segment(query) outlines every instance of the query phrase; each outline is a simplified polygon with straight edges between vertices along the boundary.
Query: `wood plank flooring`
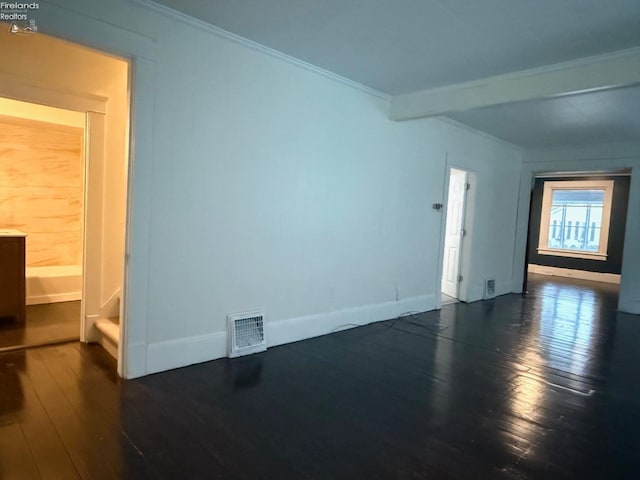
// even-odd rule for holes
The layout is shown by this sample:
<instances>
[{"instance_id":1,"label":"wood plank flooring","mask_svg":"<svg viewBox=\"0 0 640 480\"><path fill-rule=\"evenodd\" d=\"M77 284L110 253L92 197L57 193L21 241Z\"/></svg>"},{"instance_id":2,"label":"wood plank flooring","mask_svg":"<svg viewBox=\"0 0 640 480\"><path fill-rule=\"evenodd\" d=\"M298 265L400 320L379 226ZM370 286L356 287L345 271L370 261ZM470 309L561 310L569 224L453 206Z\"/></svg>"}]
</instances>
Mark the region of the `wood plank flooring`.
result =
<instances>
[{"instance_id":1,"label":"wood plank flooring","mask_svg":"<svg viewBox=\"0 0 640 480\"><path fill-rule=\"evenodd\" d=\"M529 296L509 295L485 302L447 305L440 311L384 322L267 350L263 353L233 360L224 359L130 381L117 379L114 361L100 347L72 344L0 354L0 479L18 479L464 479L638 479L640 470L640 361L640 317L616 312L617 287L581 281L566 282L538 276L531 278Z\"/></svg>"}]
</instances>

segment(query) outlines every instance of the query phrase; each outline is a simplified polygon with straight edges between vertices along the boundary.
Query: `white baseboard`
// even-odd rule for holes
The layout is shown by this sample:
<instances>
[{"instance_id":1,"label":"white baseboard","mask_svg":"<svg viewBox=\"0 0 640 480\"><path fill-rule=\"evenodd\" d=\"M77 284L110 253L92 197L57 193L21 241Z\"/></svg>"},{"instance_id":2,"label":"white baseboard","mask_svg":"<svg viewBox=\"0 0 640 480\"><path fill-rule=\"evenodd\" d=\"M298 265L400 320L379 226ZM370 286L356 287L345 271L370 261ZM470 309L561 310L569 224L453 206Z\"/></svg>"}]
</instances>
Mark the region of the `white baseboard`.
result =
<instances>
[{"instance_id":1,"label":"white baseboard","mask_svg":"<svg viewBox=\"0 0 640 480\"><path fill-rule=\"evenodd\" d=\"M326 313L299 317L267 323L267 342L270 347L307 339L331 333L340 330L395 318L407 312L423 312L435 309L436 300L435 295L426 295L398 301L389 302Z\"/></svg>"},{"instance_id":2,"label":"white baseboard","mask_svg":"<svg viewBox=\"0 0 640 480\"><path fill-rule=\"evenodd\" d=\"M556 276L586 280L609 283L616 284L620 284L621 275L617 274L592 272L580 270L538 265L529 263L528 268L529 273L533 273L552 276Z\"/></svg>"},{"instance_id":3,"label":"white baseboard","mask_svg":"<svg viewBox=\"0 0 640 480\"><path fill-rule=\"evenodd\" d=\"M481 284L469 289L467 293L469 297L465 301L466 303L470 303L478 301L485 300L485 288L483 284ZM507 294L512 293L513 288L511 282L500 282L496 281L495 286L495 296L490 298L501 296Z\"/></svg>"},{"instance_id":4,"label":"white baseboard","mask_svg":"<svg viewBox=\"0 0 640 480\"><path fill-rule=\"evenodd\" d=\"M150 344L147 347L146 373L150 374L204 362L227 356L227 332L218 332L216 333L190 337Z\"/></svg>"},{"instance_id":5,"label":"white baseboard","mask_svg":"<svg viewBox=\"0 0 640 480\"><path fill-rule=\"evenodd\" d=\"M299 317L266 323L266 338L269 347L311 338L335 332L339 330L395 318L408 312L423 312L435 309L435 295L426 295L408 299L320 314ZM227 356L227 331L155 343L147 346L146 365L146 375L221 358ZM133 378L137 372L127 372L127 378Z\"/></svg>"},{"instance_id":6,"label":"white baseboard","mask_svg":"<svg viewBox=\"0 0 640 480\"><path fill-rule=\"evenodd\" d=\"M65 293L61 293L45 295L35 295L27 296L26 300L26 304L29 305L43 304L81 300L82 296L82 292L67 292Z\"/></svg>"}]
</instances>

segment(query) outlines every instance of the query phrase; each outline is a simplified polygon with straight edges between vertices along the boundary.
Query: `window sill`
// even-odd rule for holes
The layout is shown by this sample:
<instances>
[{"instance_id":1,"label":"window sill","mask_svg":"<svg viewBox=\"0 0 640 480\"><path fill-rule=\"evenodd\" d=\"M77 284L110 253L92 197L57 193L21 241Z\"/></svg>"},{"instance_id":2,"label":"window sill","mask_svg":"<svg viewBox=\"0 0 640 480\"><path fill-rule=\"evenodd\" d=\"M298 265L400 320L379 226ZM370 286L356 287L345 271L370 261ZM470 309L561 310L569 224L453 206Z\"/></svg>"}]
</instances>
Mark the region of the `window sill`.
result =
<instances>
[{"instance_id":1,"label":"window sill","mask_svg":"<svg viewBox=\"0 0 640 480\"><path fill-rule=\"evenodd\" d=\"M592 253L588 252L582 252L565 250L555 249L547 249L537 248L538 254L554 256L575 258L592 260L607 261L607 254L600 253L596 252Z\"/></svg>"}]
</instances>

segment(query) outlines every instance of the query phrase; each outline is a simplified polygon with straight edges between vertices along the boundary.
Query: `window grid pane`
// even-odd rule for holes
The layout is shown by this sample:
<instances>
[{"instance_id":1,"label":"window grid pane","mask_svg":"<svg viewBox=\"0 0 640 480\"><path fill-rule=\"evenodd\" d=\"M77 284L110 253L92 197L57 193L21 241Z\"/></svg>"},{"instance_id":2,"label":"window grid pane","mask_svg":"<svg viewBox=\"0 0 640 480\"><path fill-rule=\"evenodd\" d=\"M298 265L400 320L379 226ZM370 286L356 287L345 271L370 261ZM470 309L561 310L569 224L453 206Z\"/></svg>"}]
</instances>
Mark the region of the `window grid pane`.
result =
<instances>
[{"instance_id":1,"label":"window grid pane","mask_svg":"<svg viewBox=\"0 0 640 480\"><path fill-rule=\"evenodd\" d=\"M553 191L552 203L549 218L547 246L549 248L588 252L599 252L600 234L605 193L605 190L580 190L558 189Z\"/></svg>"}]
</instances>

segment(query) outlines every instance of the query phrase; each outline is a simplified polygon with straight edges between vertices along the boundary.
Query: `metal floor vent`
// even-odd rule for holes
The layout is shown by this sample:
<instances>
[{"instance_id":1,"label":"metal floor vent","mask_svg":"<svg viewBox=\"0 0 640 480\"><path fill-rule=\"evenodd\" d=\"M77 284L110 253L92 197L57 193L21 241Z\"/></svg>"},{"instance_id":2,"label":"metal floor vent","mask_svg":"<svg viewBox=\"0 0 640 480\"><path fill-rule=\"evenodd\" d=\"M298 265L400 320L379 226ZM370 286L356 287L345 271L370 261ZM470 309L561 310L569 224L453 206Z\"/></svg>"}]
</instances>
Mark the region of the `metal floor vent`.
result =
<instances>
[{"instance_id":1,"label":"metal floor vent","mask_svg":"<svg viewBox=\"0 0 640 480\"><path fill-rule=\"evenodd\" d=\"M485 294L484 298L487 299L494 298L495 296L495 279L486 279L485 282Z\"/></svg>"},{"instance_id":2,"label":"metal floor vent","mask_svg":"<svg viewBox=\"0 0 640 480\"><path fill-rule=\"evenodd\" d=\"M266 343L264 327L264 313L260 312L245 312L247 313L233 314L228 316L229 332L229 350L228 354L231 358L258 352L266 350Z\"/></svg>"}]
</instances>

